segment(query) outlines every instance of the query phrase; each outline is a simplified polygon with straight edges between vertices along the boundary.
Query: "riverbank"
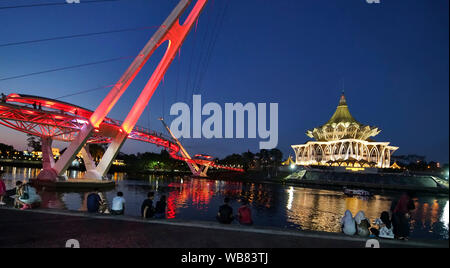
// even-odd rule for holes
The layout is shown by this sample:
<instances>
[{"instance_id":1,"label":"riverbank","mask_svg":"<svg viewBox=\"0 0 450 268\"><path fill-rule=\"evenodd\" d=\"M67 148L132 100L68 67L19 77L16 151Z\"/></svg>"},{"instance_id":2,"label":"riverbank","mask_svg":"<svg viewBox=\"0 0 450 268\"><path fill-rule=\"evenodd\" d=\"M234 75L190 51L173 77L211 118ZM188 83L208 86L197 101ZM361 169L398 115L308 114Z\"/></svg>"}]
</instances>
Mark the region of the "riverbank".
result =
<instances>
[{"instance_id":1,"label":"riverbank","mask_svg":"<svg viewBox=\"0 0 450 268\"><path fill-rule=\"evenodd\" d=\"M84 248L125 248L129 247L138 248L361 248L365 247L367 239L356 237L350 237L340 234L304 231L291 231L283 229L256 227L247 227L236 225L223 225L213 222L185 221L175 220L143 220L138 218L122 216L118 217L95 215L90 215L85 213L51 210L41 210L21 211L8 208L0 208L0 247L27 248L59 248L64 247L67 240L76 238ZM448 240L412 240L408 241L380 240L380 247L385 248L449 248Z\"/></svg>"},{"instance_id":2,"label":"riverbank","mask_svg":"<svg viewBox=\"0 0 450 268\"><path fill-rule=\"evenodd\" d=\"M338 172L331 170L304 170L293 173L283 180L287 183L304 187L341 187L350 187L374 191L412 191L418 193L445 195L449 194L448 182L436 177L428 175L407 175L395 173L388 173L384 172L378 173L360 173Z\"/></svg>"}]
</instances>

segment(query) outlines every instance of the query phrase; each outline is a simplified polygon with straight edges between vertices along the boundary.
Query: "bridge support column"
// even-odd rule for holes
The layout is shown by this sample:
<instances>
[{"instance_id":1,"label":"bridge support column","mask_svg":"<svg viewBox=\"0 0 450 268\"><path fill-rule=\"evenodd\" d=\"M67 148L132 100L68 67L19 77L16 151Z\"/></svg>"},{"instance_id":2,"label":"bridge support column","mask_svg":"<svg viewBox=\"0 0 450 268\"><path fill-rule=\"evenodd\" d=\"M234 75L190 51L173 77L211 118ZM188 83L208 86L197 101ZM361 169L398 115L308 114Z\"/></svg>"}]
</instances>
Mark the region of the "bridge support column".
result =
<instances>
[{"instance_id":1,"label":"bridge support column","mask_svg":"<svg viewBox=\"0 0 450 268\"><path fill-rule=\"evenodd\" d=\"M82 157L86 168L86 172L83 178L87 179L91 179L102 180L102 175L97 172L95 163L89 151L89 144L86 144L81 150Z\"/></svg>"},{"instance_id":2,"label":"bridge support column","mask_svg":"<svg viewBox=\"0 0 450 268\"><path fill-rule=\"evenodd\" d=\"M123 132L119 132L110 145L103 156L96 170L98 174L103 177L104 176L106 176L113 162L127 138L128 134L124 131Z\"/></svg>"},{"instance_id":3,"label":"bridge support column","mask_svg":"<svg viewBox=\"0 0 450 268\"><path fill-rule=\"evenodd\" d=\"M77 155L84 146L91 135L94 128L91 124L86 124L81 130L75 139L69 146L64 153L56 163L55 168L58 176L63 176L66 171L69 167Z\"/></svg>"},{"instance_id":4,"label":"bridge support column","mask_svg":"<svg viewBox=\"0 0 450 268\"><path fill-rule=\"evenodd\" d=\"M52 150L52 143L53 141L51 137L42 137L41 139L42 155L42 160L43 168L41 172L40 172L38 176L38 180L49 181L56 181L58 176L57 172L54 168L55 164L54 158Z\"/></svg>"}]
</instances>

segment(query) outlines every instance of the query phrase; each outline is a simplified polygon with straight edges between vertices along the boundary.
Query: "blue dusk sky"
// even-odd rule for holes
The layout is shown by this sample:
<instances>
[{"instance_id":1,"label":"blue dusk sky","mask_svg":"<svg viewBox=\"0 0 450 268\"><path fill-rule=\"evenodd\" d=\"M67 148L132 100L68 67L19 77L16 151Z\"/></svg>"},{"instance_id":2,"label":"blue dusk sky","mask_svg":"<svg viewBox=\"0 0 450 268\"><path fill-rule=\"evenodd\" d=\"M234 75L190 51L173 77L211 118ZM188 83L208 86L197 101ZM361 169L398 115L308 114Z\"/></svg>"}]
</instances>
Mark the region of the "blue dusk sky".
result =
<instances>
[{"instance_id":1,"label":"blue dusk sky","mask_svg":"<svg viewBox=\"0 0 450 268\"><path fill-rule=\"evenodd\" d=\"M290 145L306 143L309 139L304 132L328 121L334 112L344 88L351 113L361 123L378 127L383 131L374 140L388 142L401 148L394 154L424 154L428 160L448 162L449 148L449 0L381 0L381 4L369 4L363 0L210 0L199 21L196 31L191 32L181 50L180 56L176 58L140 120L139 125L163 132L162 125L157 119L163 115L169 123L175 118L169 115L171 105L179 101L191 104L193 93L202 94L203 102L232 103L279 103L279 147L286 156L294 154ZM0 0L0 93L20 93L55 98L86 90L87 93L61 99L94 110L106 95L109 89L89 90L117 82L137 54L176 5L178 0L124 0L105 2L14 8L5 9L1 7L46 3L61 3L65 0ZM220 157L249 150L259 151L259 139L228 140L224 139L182 139L191 154L204 153ZM123 120L161 57L163 49L159 48L108 117ZM26 149L25 135L0 126L0 142L14 145L18 149ZM138 30L43 42L4 46L9 43L71 35L131 29L142 28ZM123 60L13 79L6 78L58 68L106 60L124 56ZM154 145L127 141L123 148L124 153L131 153L161 150ZM57 147L64 148L65 144L56 143Z\"/></svg>"}]
</instances>

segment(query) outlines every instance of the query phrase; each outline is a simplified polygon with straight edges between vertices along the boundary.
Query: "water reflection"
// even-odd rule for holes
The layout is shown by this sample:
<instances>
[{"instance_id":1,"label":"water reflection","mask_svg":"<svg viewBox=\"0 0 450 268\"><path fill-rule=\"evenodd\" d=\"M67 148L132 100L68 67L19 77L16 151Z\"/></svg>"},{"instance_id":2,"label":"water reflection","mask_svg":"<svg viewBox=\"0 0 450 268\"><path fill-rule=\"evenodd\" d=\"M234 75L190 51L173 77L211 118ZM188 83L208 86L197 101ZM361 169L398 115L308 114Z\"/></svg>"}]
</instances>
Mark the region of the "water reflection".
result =
<instances>
[{"instance_id":1,"label":"water reflection","mask_svg":"<svg viewBox=\"0 0 450 268\"><path fill-rule=\"evenodd\" d=\"M368 218L373 220L380 216L381 212L390 210L391 202L399 196L380 195L367 199L347 197L340 191L311 189L273 184L246 183L242 182L183 178L179 177L171 178L160 176L148 176L140 180L130 180L124 173L114 173L111 178L117 182L117 188L105 193L107 200L111 201L119 190L125 193L126 205L126 214L133 216L139 216L141 203L149 191L155 191L155 200L159 200L162 195L167 195L167 208L166 217L170 219L199 220L214 221L218 207L222 204L224 197L228 197L232 200L231 204L236 212L243 198L247 199L252 207L255 225L333 232L340 232L340 220L347 208L355 215L358 211L363 210ZM448 239L449 225L448 215L449 211L448 198L421 197L415 200L416 209L412 214L412 237ZM86 199L89 192L53 192L41 188L39 192L42 198L44 208L76 210L77 211L86 211ZM35 177L39 171L38 169L25 169L4 167L7 188L13 187L17 180L25 181L30 177ZM73 177L82 177L82 173L71 170Z\"/></svg>"}]
</instances>

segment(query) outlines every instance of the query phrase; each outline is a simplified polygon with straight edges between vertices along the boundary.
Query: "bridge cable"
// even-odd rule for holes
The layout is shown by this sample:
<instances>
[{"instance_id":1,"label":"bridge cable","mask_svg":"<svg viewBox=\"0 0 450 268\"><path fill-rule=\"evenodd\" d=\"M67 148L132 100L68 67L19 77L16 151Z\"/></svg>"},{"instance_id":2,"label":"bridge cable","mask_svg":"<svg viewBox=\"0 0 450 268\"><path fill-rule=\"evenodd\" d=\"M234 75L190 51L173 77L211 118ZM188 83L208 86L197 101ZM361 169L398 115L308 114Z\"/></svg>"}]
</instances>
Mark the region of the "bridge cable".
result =
<instances>
[{"instance_id":1,"label":"bridge cable","mask_svg":"<svg viewBox=\"0 0 450 268\"><path fill-rule=\"evenodd\" d=\"M206 77L206 73L208 72L209 66L211 62L213 53L215 49L218 39L223 28L223 24L228 10L229 8L229 0L227 0L226 3L225 9L222 15L219 28L214 39L214 41L208 53L206 64L204 72L202 72L197 85L197 88L200 88L202 86L204 78ZM200 89L200 94L202 94L206 91L204 89Z\"/></svg>"},{"instance_id":2,"label":"bridge cable","mask_svg":"<svg viewBox=\"0 0 450 268\"><path fill-rule=\"evenodd\" d=\"M104 2L112 2L123 1L121 0L83 0L79 2L81 3L69 3L65 1L57 2L59 3L50 3L30 4L25 5L7 6L2 6L1 5L0 10L12 9L27 8L38 7L53 6L72 5L70 6L81 4L97 3Z\"/></svg>"},{"instance_id":3,"label":"bridge cable","mask_svg":"<svg viewBox=\"0 0 450 268\"><path fill-rule=\"evenodd\" d=\"M15 42L0 44L0 47L5 47L12 46L29 44L43 42L59 40L76 38L93 36L98 35L116 33L131 31L137 31L151 29L158 28L161 26L152 26L150 27L140 27L125 29L114 30L99 32L80 34L78 34L63 36L48 38L40 39Z\"/></svg>"},{"instance_id":4,"label":"bridge cable","mask_svg":"<svg viewBox=\"0 0 450 268\"><path fill-rule=\"evenodd\" d=\"M211 56L211 53L214 47L217 40L218 34L220 31L221 25L223 21L227 6L221 6L220 10L218 11L218 15L216 18L209 43L206 50L204 51L207 53L203 54L207 57L202 57L200 63L199 70L201 70L195 78L195 83L193 88L192 89L193 95L195 90L195 89L200 90L199 88L200 84L198 81L200 81L207 71L207 64L210 60ZM199 93L202 94L201 90Z\"/></svg>"},{"instance_id":5,"label":"bridge cable","mask_svg":"<svg viewBox=\"0 0 450 268\"><path fill-rule=\"evenodd\" d=\"M187 100L187 103L193 105L193 101L192 96L194 95L195 91L196 78L201 68L201 63L206 51L204 48L210 38L209 34L210 30L210 26L214 23L212 22L213 18L212 14L214 2L213 0L210 4L208 11L208 16L207 27L204 34L202 41L199 57L198 64L196 64L196 66L193 79L192 88L187 89L191 92L191 98ZM214 32L215 24L212 29L212 32Z\"/></svg>"},{"instance_id":6,"label":"bridge cable","mask_svg":"<svg viewBox=\"0 0 450 268\"><path fill-rule=\"evenodd\" d=\"M185 98L187 101L188 95L188 90L190 83L190 78L191 70L193 62L194 56L197 40L197 29L195 29L194 32L193 36L194 42L191 51L191 56L190 61L188 65L188 72L186 84L185 93Z\"/></svg>"},{"instance_id":7,"label":"bridge cable","mask_svg":"<svg viewBox=\"0 0 450 268\"><path fill-rule=\"evenodd\" d=\"M97 91L102 89L111 88L115 86L113 85L108 85L106 86L102 86L86 90L80 91L75 93L62 96L54 99L57 100L58 100L74 96L81 95L87 93L94 92L92 91Z\"/></svg>"},{"instance_id":8,"label":"bridge cable","mask_svg":"<svg viewBox=\"0 0 450 268\"><path fill-rule=\"evenodd\" d=\"M135 58L137 56L127 56L125 57L121 57L108 59L99 61L82 64L75 65L63 67L36 72L25 74L8 77L2 78L0 78L0 82L3 81L10 80L27 77L43 74L61 71L89 66L107 63L116 61L120 61L122 60Z\"/></svg>"},{"instance_id":9,"label":"bridge cable","mask_svg":"<svg viewBox=\"0 0 450 268\"><path fill-rule=\"evenodd\" d=\"M201 46L199 58L197 66L195 69L196 70L194 74L193 79L192 91L191 95L194 95L195 90L195 86L197 78L198 75L201 68L201 64L206 51L205 46L207 42L208 37L210 30L210 26L212 23L212 15L211 15L214 3L214 0L212 0L208 10L208 17L206 25L206 29L203 38ZM215 29L211 30L214 31L214 30Z\"/></svg>"}]
</instances>

